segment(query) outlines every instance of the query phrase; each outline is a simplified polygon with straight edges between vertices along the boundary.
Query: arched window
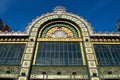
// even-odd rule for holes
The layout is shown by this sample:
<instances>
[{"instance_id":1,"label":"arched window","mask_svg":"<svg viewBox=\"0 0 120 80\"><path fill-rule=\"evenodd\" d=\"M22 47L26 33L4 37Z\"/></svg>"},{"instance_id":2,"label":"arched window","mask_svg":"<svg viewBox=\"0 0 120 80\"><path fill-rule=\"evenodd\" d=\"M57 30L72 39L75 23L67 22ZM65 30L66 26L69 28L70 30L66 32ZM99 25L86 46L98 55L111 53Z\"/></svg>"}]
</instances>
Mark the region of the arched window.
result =
<instances>
[{"instance_id":1,"label":"arched window","mask_svg":"<svg viewBox=\"0 0 120 80\"><path fill-rule=\"evenodd\" d=\"M35 64L37 65L44 66L70 66L74 65L75 66L79 66L83 64L81 50L80 44L82 43L79 41L75 41L71 39L75 39L80 37L79 36L78 33L74 27L68 24L60 23L56 23L58 24L53 24L48 26L44 29L43 30L41 33L41 37L39 38L47 38L45 39L49 38L58 39L54 41L38 41L37 45L38 47L37 49L36 60ZM69 39L67 42L66 39ZM60 39L62 38L63 40Z\"/></svg>"},{"instance_id":2,"label":"arched window","mask_svg":"<svg viewBox=\"0 0 120 80\"><path fill-rule=\"evenodd\" d=\"M67 24L63 24L59 23L60 24L55 24L48 26L50 27L45 28L45 29L42 33L42 37L45 38L77 38L78 36L78 34L76 30L71 26Z\"/></svg>"}]
</instances>

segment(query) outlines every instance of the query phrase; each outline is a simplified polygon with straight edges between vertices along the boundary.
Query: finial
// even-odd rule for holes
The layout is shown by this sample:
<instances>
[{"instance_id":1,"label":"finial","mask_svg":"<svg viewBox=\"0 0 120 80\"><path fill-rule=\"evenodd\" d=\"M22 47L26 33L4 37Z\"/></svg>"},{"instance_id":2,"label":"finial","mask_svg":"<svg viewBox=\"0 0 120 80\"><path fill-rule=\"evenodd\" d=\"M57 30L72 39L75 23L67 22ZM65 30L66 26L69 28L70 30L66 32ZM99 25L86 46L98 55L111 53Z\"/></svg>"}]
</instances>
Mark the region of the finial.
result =
<instances>
[{"instance_id":1,"label":"finial","mask_svg":"<svg viewBox=\"0 0 120 80\"><path fill-rule=\"evenodd\" d=\"M61 6L58 6L54 8L54 12L58 13L62 13L66 11L66 9L65 8Z\"/></svg>"}]
</instances>

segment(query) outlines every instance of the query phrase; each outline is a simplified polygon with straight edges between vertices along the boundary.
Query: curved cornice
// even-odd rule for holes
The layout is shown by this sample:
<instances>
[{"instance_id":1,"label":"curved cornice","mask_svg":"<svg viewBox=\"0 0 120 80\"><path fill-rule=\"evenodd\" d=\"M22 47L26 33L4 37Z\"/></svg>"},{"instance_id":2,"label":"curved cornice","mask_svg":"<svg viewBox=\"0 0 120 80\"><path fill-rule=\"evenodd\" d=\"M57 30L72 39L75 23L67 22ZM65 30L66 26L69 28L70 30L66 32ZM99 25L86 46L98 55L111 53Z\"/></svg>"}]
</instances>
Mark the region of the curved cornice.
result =
<instances>
[{"instance_id":1,"label":"curved cornice","mask_svg":"<svg viewBox=\"0 0 120 80\"><path fill-rule=\"evenodd\" d=\"M68 15L76 18L86 25L86 26L88 29L91 35L93 33L93 29L87 21L88 20L86 20L79 16L72 13L70 13L66 12L64 7L59 6L57 7L56 7L52 13L48 13L40 16L38 17L30 23L26 29L26 31L29 35L30 30L35 23L39 20L45 17L53 15Z\"/></svg>"},{"instance_id":2,"label":"curved cornice","mask_svg":"<svg viewBox=\"0 0 120 80\"><path fill-rule=\"evenodd\" d=\"M33 20L32 20L31 24L30 22L29 24L26 28L26 31L24 32L0 32L0 36L28 36L32 27L33 27L36 22L45 17L53 15L59 15L63 14L68 15L74 17L78 19L84 24L85 24L90 34L90 36L120 36L120 33L111 33L113 32L109 33L104 33L100 32L102 33L97 33L93 32L93 28L91 27L90 23L86 22L88 21L79 16L75 14L66 12L66 9L63 7L59 6L55 8L54 7L54 11L50 13L44 14L40 16Z\"/></svg>"}]
</instances>

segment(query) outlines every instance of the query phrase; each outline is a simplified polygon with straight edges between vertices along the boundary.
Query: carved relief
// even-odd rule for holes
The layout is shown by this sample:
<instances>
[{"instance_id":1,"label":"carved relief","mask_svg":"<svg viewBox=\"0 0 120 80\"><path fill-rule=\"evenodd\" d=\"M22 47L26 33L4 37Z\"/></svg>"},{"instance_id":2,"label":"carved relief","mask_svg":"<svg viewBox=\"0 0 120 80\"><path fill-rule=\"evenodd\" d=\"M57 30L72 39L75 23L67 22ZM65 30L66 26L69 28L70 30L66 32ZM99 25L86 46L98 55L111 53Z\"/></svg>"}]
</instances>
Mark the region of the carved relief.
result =
<instances>
[{"instance_id":1,"label":"carved relief","mask_svg":"<svg viewBox=\"0 0 120 80\"><path fill-rule=\"evenodd\" d=\"M94 60L94 55L92 54L87 54L87 59L90 60Z\"/></svg>"},{"instance_id":2,"label":"carved relief","mask_svg":"<svg viewBox=\"0 0 120 80\"><path fill-rule=\"evenodd\" d=\"M80 24L81 29L82 28L85 28L85 25L84 24Z\"/></svg>"},{"instance_id":3,"label":"carved relief","mask_svg":"<svg viewBox=\"0 0 120 80\"><path fill-rule=\"evenodd\" d=\"M25 77L19 77L19 80L27 80L27 78Z\"/></svg>"},{"instance_id":4,"label":"carved relief","mask_svg":"<svg viewBox=\"0 0 120 80\"><path fill-rule=\"evenodd\" d=\"M21 74L28 75L28 68L22 68L21 70Z\"/></svg>"},{"instance_id":5,"label":"carved relief","mask_svg":"<svg viewBox=\"0 0 120 80\"><path fill-rule=\"evenodd\" d=\"M93 52L92 48L86 48L86 53L93 53Z\"/></svg>"},{"instance_id":6,"label":"carved relief","mask_svg":"<svg viewBox=\"0 0 120 80\"><path fill-rule=\"evenodd\" d=\"M85 42L84 45L85 43L85 47L91 47L91 43L89 42Z\"/></svg>"},{"instance_id":7,"label":"carved relief","mask_svg":"<svg viewBox=\"0 0 120 80\"><path fill-rule=\"evenodd\" d=\"M39 74L44 71L48 73L56 73L60 71L60 72L72 74L70 73L74 72L84 74L85 73L87 69L84 67L79 68L81 67L33 67L32 70L32 74L38 74L39 72Z\"/></svg>"},{"instance_id":8,"label":"carved relief","mask_svg":"<svg viewBox=\"0 0 120 80\"><path fill-rule=\"evenodd\" d=\"M92 78L92 80L100 80L100 79L96 77L97 78Z\"/></svg>"},{"instance_id":9,"label":"carved relief","mask_svg":"<svg viewBox=\"0 0 120 80\"><path fill-rule=\"evenodd\" d=\"M26 51L26 53L32 53L33 49L34 48L27 48Z\"/></svg>"},{"instance_id":10,"label":"carved relief","mask_svg":"<svg viewBox=\"0 0 120 80\"><path fill-rule=\"evenodd\" d=\"M83 37L83 40L86 42L90 41L90 38L88 37Z\"/></svg>"},{"instance_id":11,"label":"carved relief","mask_svg":"<svg viewBox=\"0 0 120 80\"><path fill-rule=\"evenodd\" d=\"M89 32L82 32L82 35L85 36L89 36L88 33Z\"/></svg>"},{"instance_id":12,"label":"carved relief","mask_svg":"<svg viewBox=\"0 0 120 80\"><path fill-rule=\"evenodd\" d=\"M35 32L31 32L30 36L36 36L38 34Z\"/></svg>"},{"instance_id":13,"label":"carved relief","mask_svg":"<svg viewBox=\"0 0 120 80\"><path fill-rule=\"evenodd\" d=\"M100 73L108 73L110 71L117 73L119 73L120 71L120 67L115 66L117 67L114 66L112 67L113 66L109 67L99 67L98 69Z\"/></svg>"},{"instance_id":14,"label":"carved relief","mask_svg":"<svg viewBox=\"0 0 120 80\"><path fill-rule=\"evenodd\" d=\"M33 28L32 31L37 31L39 29L37 28Z\"/></svg>"},{"instance_id":15,"label":"carved relief","mask_svg":"<svg viewBox=\"0 0 120 80\"><path fill-rule=\"evenodd\" d=\"M95 68L96 66L96 65L95 61L88 61L88 64L90 68Z\"/></svg>"},{"instance_id":16,"label":"carved relief","mask_svg":"<svg viewBox=\"0 0 120 80\"><path fill-rule=\"evenodd\" d=\"M24 60L25 59L26 60L30 60L32 55L33 54L25 54Z\"/></svg>"},{"instance_id":17,"label":"carved relief","mask_svg":"<svg viewBox=\"0 0 120 80\"><path fill-rule=\"evenodd\" d=\"M92 77L95 72L97 74L96 77L98 74L97 69L90 69L90 74Z\"/></svg>"},{"instance_id":18,"label":"carved relief","mask_svg":"<svg viewBox=\"0 0 120 80\"><path fill-rule=\"evenodd\" d=\"M6 73L6 71L10 71L11 73L15 73L15 74L19 72L19 66L0 66L0 73Z\"/></svg>"},{"instance_id":19,"label":"carved relief","mask_svg":"<svg viewBox=\"0 0 120 80\"><path fill-rule=\"evenodd\" d=\"M22 67L29 67L30 65L30 61L23 61Z\"/></svg>"},{"instance_id":20,"label":"carved relief","mask_svg":"<svg viewBox=\"0 0 120 80\"><path fill-rule=\"evenodd\" d=\"M81 31L87 31L87 28L81 28Z\"/></svg>"},{"instance_id":21,"label":"carved relief","mask_svg":"<svg viewBox=\"0 0 120 80\"><path fill-rule=\"evenodd\" d=\"M36 37L31 37L30 36L29 41L35 41Z\"/></svg>"},{"instance_id":22,"label":"carved relief","mask_svg":"<svg viewBox=\"0 0 120 80\"><path fill-rule=\"evenodd\" d=\"M28 42L27 46L30 47L34 47L34 42Z\"/></svg>"}]
</instances>

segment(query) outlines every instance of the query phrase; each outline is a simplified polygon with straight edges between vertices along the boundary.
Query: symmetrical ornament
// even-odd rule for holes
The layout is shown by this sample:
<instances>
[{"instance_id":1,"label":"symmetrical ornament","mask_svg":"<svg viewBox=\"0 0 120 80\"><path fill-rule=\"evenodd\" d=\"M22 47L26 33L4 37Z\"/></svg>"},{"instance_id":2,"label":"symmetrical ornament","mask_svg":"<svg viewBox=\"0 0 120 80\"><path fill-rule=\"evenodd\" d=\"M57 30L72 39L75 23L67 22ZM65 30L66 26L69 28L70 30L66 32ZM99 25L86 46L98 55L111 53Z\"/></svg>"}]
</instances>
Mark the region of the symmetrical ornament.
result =
<instances>
[{"instance_id":1,"label":"symmetrical ornament","mask_svg":"<svg viewBox=\"0 0 120 80\"><path fill-rule=\"evenodd\" d=\"M30 24L28 28L27 33L30 32L29 35L29 39L28 43L26 47L25 55L24 56L24 60L22 62L22 66L20 71L20 75L22 72L26 72L26 74L24 77L21 75L17 76L19 77L19 80L27 80L30 78L27 75L30 75L30 73L27 74L27 71L28 73L30 69L31 71L32 61L32 60L34 52L36 46L35 45L38 39L39 41L39 38L65 38L69 40L69 38L78 38L82 39L83 43L84 51L86 56L88 68L89 72L90 80L99 80L99 79L98 75L95 77L93 77L91 73L96 72L97 75L98 73L97 72L96 64L95 59L93 55L94 55L93 49L92 48L93 46L91 45L90 36L92 30L91 30L92 28L90 26L85 20L78 16L70 13L67 13L63 7L57 7L53 13L50 13L42 16L33 21L32 24ZM46 25L48 26L44 27L44 29L43 31L39 31L39 29L43 29L42 26L43 28L43 23L48 22L51 20L57 20L55 19L60 19L64 21L64 20L68 20L68 22L70 21L76 25L78 26L74 27L76 26L67 25L65 25L70 23L68 23L60 25L59 26L59 22L58 25ZM39 76L39 77L46 78L48 78L48 76L44 75ZM81 76L76 75L78 76L74 77L76 76L71 76L74 78L78 78L78 80ZM64 23L63 21L62 23ZM59 77L58 75L57 77ZM31 47L32 46L34 47Z\"/></svg>"},{"instance_id":2,"label":"symmetrical ornament","mask_svg":"<svg viewBox=\"0 0 120 80\"><path fill-rule=\"evenodd\" d=\"M42 37L45 38L77 38L78 36L78 34L74 28L72 28L72 26L64 24L58 24L60 23L56 24L55 24L47 27L42 33Z\"/></svg>"}]
</instances>

